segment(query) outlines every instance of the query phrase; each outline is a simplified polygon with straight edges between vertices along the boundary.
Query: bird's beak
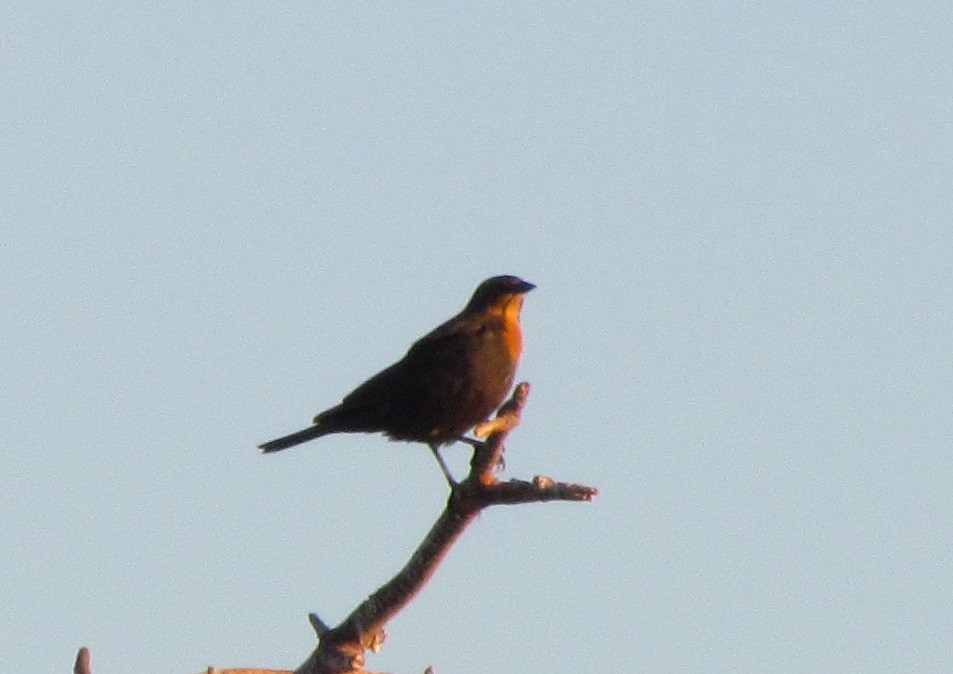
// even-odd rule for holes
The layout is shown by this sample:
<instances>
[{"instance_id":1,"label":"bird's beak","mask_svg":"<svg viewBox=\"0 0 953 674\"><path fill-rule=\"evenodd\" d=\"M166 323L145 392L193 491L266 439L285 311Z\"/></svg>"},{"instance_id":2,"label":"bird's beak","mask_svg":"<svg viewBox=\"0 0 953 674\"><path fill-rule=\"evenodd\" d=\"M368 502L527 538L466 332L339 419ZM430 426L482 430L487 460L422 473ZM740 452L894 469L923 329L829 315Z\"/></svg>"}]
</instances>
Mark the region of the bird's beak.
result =
<instances>
[{"instance_id":1,"label":"bird's beak","mask_svg":"<svg viewBox=\"0 0 953 674\"><path fill-rule=\"evenodd\" d=\"M536 285L526 281L521 280L515 287L515 292L520 293L526 293L534 289Z\"/></svg>"}]
</instances>

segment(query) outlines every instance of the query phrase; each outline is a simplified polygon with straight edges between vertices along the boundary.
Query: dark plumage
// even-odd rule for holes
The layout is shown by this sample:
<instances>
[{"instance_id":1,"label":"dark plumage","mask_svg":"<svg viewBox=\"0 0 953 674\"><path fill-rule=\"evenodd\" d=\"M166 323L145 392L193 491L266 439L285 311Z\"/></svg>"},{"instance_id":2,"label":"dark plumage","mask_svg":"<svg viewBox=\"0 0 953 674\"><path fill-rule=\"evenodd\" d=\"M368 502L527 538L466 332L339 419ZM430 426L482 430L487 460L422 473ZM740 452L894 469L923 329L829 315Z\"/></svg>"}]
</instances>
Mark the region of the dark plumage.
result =
<instances>
[{"instance_id":1,"label":"dark plumage","mask_svg":"<svg viewBox=\"0 0 953 674\"><path fill-rule=\"evenodd\" d=\"M519 319L524 295L536 286L513 276L496 276L482 282L462 311L414 343L403 358L366 381L345 397L340 404L317 414L310 428L261 444L263 452L275 452L327 434L345 432L381 432L390 439L427 443L440 461L437 447L457 441L467 431L486 419L503 401L511 388L522 349L522 337Z\"/></svg>"}]
</instances>

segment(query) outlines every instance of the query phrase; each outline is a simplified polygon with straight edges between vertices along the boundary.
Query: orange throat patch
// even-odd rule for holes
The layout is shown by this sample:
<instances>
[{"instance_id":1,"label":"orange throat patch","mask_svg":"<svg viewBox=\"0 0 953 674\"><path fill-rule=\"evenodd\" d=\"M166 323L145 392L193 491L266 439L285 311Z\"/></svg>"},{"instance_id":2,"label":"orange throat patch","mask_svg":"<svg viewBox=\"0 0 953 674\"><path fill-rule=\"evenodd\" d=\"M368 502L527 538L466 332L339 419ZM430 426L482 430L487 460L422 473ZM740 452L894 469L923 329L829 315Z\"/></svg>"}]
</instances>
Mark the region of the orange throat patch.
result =
<instances>
[{"instance_id":1,"label":"orange throat patch","mask_svg":"<svg viewBox=\"0 0 953 674\"><path fill-rule=\"evenodd\" d=\"M523 342L520 321L520 314L523 302L523 295L515 295L510 297L503 308L503 339L508 351L513 359L514 363L518 361L522 352Z\"/></svg>"}]
</instances>

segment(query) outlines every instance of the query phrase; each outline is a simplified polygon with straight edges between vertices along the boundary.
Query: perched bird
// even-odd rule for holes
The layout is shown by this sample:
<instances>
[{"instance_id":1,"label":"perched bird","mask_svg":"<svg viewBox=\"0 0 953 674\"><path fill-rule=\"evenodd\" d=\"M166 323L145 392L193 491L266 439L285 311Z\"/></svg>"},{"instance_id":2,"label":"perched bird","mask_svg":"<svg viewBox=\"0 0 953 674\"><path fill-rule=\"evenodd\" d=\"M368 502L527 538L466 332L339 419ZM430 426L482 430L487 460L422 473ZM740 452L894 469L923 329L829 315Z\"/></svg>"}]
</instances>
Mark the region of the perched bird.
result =
<instances>
[{"instance_id":1,"label":"perched bird","mask_svg":"<svg viewBox=\"0 0 953 674\"><path fill-rule=\"evenodd\" d=\"M317 414L311 427L259 445L265 453L274 452L332 433L379 432L392 440L423 442L429 446L448 480L453 480L439 452L439 447L463 439L463 434L486 419L503 402L511 388L522 349L520 314L525 294L536 286L515 276L505 275L489 278L480 284L462 311L414 343L402 359L370 378L345 397L340 404Z\"/></svg>"}]
</instances>

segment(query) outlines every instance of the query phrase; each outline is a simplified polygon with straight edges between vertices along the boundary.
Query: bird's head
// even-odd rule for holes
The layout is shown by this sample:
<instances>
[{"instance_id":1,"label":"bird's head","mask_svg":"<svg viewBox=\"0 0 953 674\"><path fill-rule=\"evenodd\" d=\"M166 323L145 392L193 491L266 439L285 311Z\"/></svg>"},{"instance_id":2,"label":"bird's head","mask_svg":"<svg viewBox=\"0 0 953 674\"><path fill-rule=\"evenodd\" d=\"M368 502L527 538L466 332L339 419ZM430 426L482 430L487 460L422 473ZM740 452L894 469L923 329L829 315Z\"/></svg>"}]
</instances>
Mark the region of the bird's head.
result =
<instances>
[{"instance_id":1,"label":"bird's head","mask_svg":"<svg viewBox=\"0 0 953 674\"><path fill-rule=\"evenodd\" d=\"M513 307L518 312L524 295L536 286L513 275L502 275L485 279L477 288L463 311L468 314L479 313L489 310L505 311L507 307Z\"/></svg>"}]
</instances>

